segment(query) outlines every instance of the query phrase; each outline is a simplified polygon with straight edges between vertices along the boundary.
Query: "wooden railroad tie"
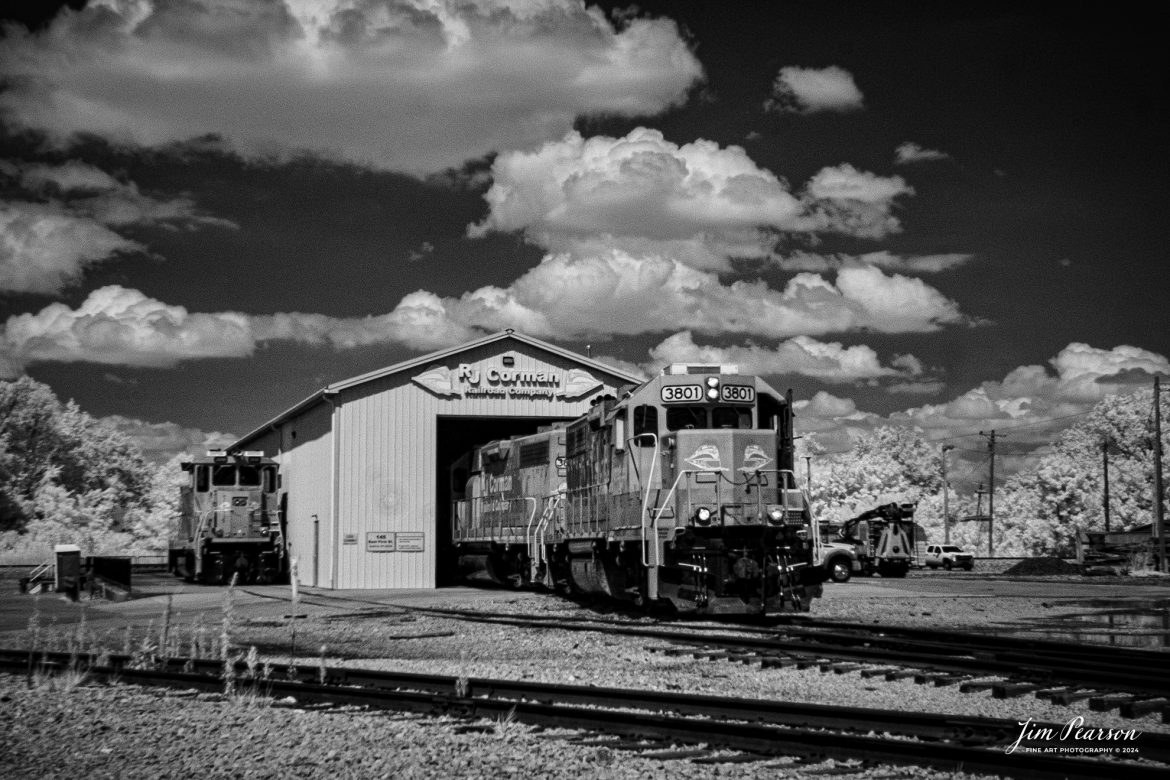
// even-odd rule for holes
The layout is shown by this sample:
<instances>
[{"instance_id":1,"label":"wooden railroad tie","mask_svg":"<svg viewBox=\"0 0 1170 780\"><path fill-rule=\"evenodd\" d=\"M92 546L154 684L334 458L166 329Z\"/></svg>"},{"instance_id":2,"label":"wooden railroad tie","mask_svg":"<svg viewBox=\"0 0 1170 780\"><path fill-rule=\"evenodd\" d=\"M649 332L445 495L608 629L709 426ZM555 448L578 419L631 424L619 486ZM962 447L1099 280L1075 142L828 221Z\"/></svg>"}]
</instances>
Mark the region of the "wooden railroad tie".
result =
<instances>
[{"instance_id":1,"label":"wooden railroad tie","mask_svg":"<svg viewBox=\"0 0 1170 780\"><path fill-rule=\"evenodd\" d=\"M1165 716L1166 708L1170 706L1170 700L1163 698L1156 698L1144 700L1134 701L1122 704L1120 708L1120 714L1124 717L1130 718L1141 717L1148 714L1156 712L1162 712Z\"/></svg>"},{"instance_id":2,"label":"wooden railroad tie","mask_svg":"<svg viewBox=\"0 0 1170 780\"><path fill-rule=\"evenodd\" d=\"M995 687L1004 684L999 680L991 681L977 681L965 682L960 685L960 692L966 693L970 693L988 690L994 690Z\"/></svg>"},{"instance_id":3,"label":"wooden railroad tie","mask_svg":"<svg viewBox=\"0 0 1170 780\"><path fill-rule=\"evenodd\" d=\"M1067 691L1056 693L1049 697L1051 703L1059 705L1067 705L1090 698L1094 696L1100 695L1100 692L1092 689L1080 689L1070 688Z\"/></svg>"},{"instance_id":4,"label":"wooden railroad tie","mask_svg":"<svg viewBox=\"0 0 1170 780\"><path fill-rule=\"evenodd\" d=\"M1107 694L1109 695L1091 697L1088 701L1090 710L1098 712L1104 712L1132 703L1139 698L1131 694Z\"/></svg>"},{"instance_id":5,"label":"wooden railroad tie","mask_svg":"<svg viewBox=\"0 0 1170 780\"><path fill-rule=\"evenodd\" d=\"M1011 698L1032 692L1041 688L1041 685L1034 683L1000 683L992 687L992 694L993 698L1000 699Z\"/></svg>"}]
</instances>

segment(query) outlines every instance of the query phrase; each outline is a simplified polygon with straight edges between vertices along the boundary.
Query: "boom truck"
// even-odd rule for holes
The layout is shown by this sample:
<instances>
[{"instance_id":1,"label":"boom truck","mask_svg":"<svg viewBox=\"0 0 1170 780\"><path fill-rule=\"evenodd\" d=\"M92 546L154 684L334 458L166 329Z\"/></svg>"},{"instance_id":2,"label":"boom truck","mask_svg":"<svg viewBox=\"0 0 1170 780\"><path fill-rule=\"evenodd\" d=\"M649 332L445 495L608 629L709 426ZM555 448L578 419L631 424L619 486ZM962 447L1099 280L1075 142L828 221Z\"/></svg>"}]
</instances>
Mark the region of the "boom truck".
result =
<instances>
[{"instance_id":1,"label":"boom truck","mask_svg":"<svg viewBox=\"0 0 1170 780\"><path fill-rule=\"evenodd\" d=\"M913 518L916 507L913 503L889 503L866 511L847 521L834 531L828 531L823 539L823 564L833 582L847 582L854 573L861 576L906 577L914 555L914 529Z\"/></svg>"}]
</instances>

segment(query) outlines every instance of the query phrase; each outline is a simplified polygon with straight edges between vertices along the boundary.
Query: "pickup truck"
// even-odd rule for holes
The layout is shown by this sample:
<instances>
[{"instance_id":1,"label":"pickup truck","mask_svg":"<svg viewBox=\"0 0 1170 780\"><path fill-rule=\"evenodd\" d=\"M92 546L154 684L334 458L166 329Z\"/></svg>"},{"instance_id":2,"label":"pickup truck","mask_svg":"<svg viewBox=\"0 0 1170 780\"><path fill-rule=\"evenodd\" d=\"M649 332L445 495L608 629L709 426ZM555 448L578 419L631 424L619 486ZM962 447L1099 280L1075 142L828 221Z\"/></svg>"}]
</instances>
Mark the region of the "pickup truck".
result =
<instances>
[{"instance_id":1,"label":"pickup truck","mask_svg":"<svg viewBox=\"0 0 1170 780\"><path fill-rule=\"evenodd\" d=\"M932 569L936 569L941 566L948 571L954 568L961 568L967 571L973 570L974 564L974 558L973 554L965 552L958 546L950 545L927 545L924 562L926 566Z\"/></svg>"}]
</instances>

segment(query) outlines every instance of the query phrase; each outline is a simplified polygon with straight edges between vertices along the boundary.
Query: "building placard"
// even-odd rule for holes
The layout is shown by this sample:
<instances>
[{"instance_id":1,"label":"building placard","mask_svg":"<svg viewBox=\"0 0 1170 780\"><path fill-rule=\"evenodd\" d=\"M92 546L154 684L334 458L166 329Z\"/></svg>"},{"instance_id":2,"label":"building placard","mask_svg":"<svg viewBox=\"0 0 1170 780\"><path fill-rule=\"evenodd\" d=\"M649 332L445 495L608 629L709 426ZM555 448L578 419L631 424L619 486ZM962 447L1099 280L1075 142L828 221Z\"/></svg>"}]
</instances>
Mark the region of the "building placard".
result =
<instances>
[{"instance_id":1,"label":"building placard","mask_svg":"<svg viewBox=\"0 0 1170 780\"><path fill-rule=\"evenodd\" d=\"M425 534L422 532L400 532L396 534L397 540L397 552L422 552L425 548Z\"/></svg>"},{"instance_id":2,"label":"building placard","mask_svg":"<svg viewBox=\"0 0 1170 780\"><path fill-rule=\"evenodd\" d=\"M367 532L366 537L366 546L367 552L372 552L379 553L396 551L396 544L395 533L391 532Z\"/></svg>"},{"instance_id":3,"label":"building placard","mask_svg":"<svg viewBox=\"0 0 1170 780\"><path fill-rule=\"evenodd\" d=\"M530 370L503 367L490 362L475 364L460 363L454 368L435 364L412 378L413 382L441 397L470 398L506 398L551 401L555 399L572 400L580 398L602 387L603 382L582 368Z\"/></svg>"},{"instance_id":4,"label":"building placard","mask_svg":"<svg viewBox=\"0 0 1170 780\"><path fill-rule=\"evenodd\" d=\"M343 545L356 545L358 542L358 534L354 533L347 533L343 535Z\"/></svg>"}]
</instances>

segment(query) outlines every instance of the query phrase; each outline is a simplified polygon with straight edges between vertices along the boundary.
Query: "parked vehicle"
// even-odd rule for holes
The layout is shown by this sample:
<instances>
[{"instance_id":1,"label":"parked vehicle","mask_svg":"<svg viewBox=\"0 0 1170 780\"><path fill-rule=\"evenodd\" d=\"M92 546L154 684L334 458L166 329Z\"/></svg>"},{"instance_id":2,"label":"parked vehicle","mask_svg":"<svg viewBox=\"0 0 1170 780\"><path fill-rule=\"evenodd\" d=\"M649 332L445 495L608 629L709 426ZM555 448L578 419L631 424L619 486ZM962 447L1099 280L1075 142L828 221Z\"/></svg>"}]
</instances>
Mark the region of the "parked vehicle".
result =
<instances>
[{"instance_id":1,"label":"parked vehicle","mask_svg":"<svg viewBox=\"0 0 1170 780\"><path fill-rule=\"evenodd\" d=\"M942 567L947 570L955 568L961 568L967 571L973 570L974 564L974 555L963 551L960 547L953 545L928 545L926 549L925 565L933 570Z\"/></svg>"},{"instance_id":2,"label":"parked vehicle","mask_svg":"<svg viewBox=\"0 0 1170 780\"><path fill-rule=\"evenodd\" d=\"M831 580L840 583L847 582L855 573L860 576L880 575L887 578L901 578L907 575L914 552L913 542L915 525L912 520L916 506L910 503L901 504L891 503L864 512L822 536L822 564Z\"/></svg>"}]
</instances>

